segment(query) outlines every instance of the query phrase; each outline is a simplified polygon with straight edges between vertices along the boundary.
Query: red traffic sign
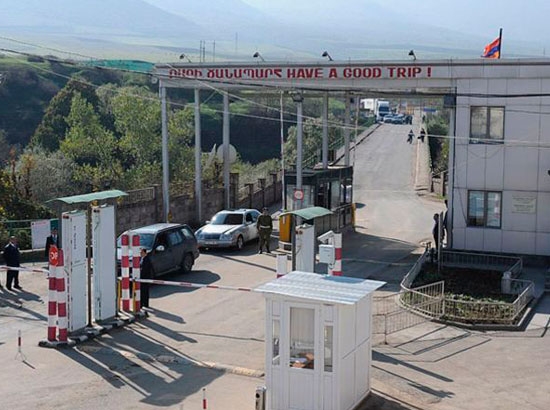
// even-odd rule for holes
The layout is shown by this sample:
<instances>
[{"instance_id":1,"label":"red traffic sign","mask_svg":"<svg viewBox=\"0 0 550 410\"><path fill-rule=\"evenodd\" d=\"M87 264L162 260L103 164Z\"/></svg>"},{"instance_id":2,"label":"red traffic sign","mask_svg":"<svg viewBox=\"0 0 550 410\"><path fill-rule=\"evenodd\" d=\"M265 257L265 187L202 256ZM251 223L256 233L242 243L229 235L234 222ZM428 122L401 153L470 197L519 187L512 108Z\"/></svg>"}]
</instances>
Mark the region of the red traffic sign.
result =
<instances>
[{"instance_id":1,"label":"red traffic sign","mask_svg":"<svg viewBox=\"0 0 550 410\"><path fill-rule=\"evenodd\" d=\"M303 200L304 196L304 194L303 190L299 189L295 189L294 192L294 199L297 200Z\"/></svg>"},{"instance_id":2,"label":"red traffic sign","mask_svg":"<svg viewBox=\"0 0 550 410\"><path fill-rule=\"evenodd\" d=\"M53 266L57 266L58 263L59 253L57 246L53 245L51 245L49 249L49 255L48 253L49 259L49 264Z\"/></svg>"}]
</instances>

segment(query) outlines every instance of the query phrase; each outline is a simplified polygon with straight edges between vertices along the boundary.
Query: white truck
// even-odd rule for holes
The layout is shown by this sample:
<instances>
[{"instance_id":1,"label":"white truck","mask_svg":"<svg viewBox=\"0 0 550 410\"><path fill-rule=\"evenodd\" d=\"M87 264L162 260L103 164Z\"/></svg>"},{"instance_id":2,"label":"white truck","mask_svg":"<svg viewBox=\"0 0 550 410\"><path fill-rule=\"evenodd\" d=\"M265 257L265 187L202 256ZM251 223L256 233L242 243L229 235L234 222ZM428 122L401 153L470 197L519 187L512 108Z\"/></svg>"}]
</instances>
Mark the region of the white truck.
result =
<instances>
[{"instance_id":1,"label":"white truck","mask_svg":"<svg viewBox=\"0 0 550 410\"><path fill-rule=\"evenodd\" d=\"M385 116L391 113L390 108L389 102L385 100L381 100L377 99L375 101L375 105L374 112L376 119L377 122L384 121Z\"/></svg>"}]
</instances>

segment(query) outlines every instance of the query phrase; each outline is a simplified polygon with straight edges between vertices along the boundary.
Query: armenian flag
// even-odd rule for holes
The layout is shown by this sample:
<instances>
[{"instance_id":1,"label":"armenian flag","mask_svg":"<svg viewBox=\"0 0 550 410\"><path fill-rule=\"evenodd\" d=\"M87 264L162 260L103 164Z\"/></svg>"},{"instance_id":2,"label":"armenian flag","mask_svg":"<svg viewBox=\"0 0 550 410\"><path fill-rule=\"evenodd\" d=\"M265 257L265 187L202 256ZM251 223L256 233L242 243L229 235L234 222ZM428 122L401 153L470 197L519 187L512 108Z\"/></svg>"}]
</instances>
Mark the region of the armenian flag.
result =
<instances>
[{"instance_id":1,"label":"armenian flag","mask_svg":"<svg viewBox=\"0 0 550 410\"><path fill-rule=\"evenodd\" d=\"M484 51L482 57L484 58L499 59L500 57L501 51L502 29L501 30L499 36L493 41L487 45L485 46Z\"/></svg>"}]
</instances>

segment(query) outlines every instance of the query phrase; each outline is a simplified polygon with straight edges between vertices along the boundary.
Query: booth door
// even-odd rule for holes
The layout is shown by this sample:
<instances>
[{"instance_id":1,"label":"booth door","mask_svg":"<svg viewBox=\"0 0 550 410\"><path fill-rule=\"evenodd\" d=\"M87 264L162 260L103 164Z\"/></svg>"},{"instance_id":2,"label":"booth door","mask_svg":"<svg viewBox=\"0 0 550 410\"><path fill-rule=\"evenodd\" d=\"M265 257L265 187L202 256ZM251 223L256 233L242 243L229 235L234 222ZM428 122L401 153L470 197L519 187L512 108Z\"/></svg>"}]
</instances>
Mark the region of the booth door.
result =
<instances>
[{"instance_id":1,"label":"booth door","mask_svg":"<svg viewBox=\"0 0 550 410\"><path fill-rule=\"evenodd\" d=\"M286 386L288 405L284 407L292 410L315 410L320 408L322 391L321 384L322 367L321 350L319 346L320 333L319 328L319 308L315 305L292 304L285 307L285 315L287 319L288 351L288 368L283 364L283 382Z\"/></svg>"}]
</instances>

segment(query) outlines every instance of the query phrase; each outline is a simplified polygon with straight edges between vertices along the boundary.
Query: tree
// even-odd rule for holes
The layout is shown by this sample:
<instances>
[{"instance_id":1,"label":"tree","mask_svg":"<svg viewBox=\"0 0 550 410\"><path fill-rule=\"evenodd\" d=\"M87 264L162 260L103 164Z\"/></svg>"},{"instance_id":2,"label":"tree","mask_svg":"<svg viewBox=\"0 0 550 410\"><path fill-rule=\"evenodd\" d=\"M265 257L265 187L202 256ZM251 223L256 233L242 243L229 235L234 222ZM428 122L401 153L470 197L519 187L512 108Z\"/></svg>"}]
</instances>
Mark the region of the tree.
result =
<instances>
[{"instance_id":1,"label":"tree","mask_svg":"<svg viewBox=\"0 0 550 410\"><path fill-rule=\"evenodd\" d=\"M119 158L117 141L112 133L104 128L100 122L99 116L95 111L93 106L77 92L73 98L69 115L66 120L68 126L65 138L61 143L60 149L65 155L76 163L74 177L76 181L90 186L94 189L100 190L119 182L122 174L122 168Z\"/></svg>"},{"instance_id":2,"label":"tree","mask_svg":"<svg viewBox=\"0 0 550 410\"><path fill-rule=\"evenodd\" d=\"M55 96L51 101L42 120L31 139L32 146L41 146L49 151L54 151L60 148L60 143L66 135L67 129L67 125L65 118L69 115L74 95L78 93L95 108L100 103L93 87L83 80L78 78L72 78Z\"/></svg>"},{"instance_id":3,"label":"tree","mask_svg":"<svg viewBox=\"0 0 550 410\"><path fill-rule=\"evenodd\" d=\"M309 118L304 121L303 130L302 153L303 167L311 167L321 160L322 140L322 120L318 118ZM289 135L284 146L285 152L285 165L292 164L296 164L297 132L296 126L289 127ZM343 131L341 127L329 126L328 132L329 146L331 149L339 147L343 139ZM337 120L331 115L329 115L329 123L334 124Z\"/></svg>"}]
</instances>

